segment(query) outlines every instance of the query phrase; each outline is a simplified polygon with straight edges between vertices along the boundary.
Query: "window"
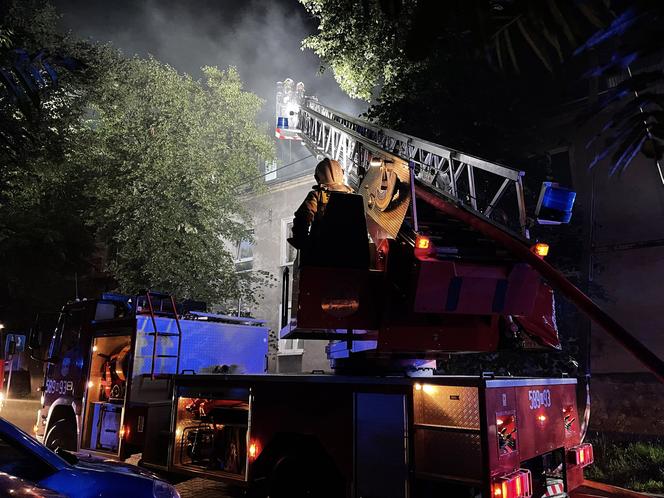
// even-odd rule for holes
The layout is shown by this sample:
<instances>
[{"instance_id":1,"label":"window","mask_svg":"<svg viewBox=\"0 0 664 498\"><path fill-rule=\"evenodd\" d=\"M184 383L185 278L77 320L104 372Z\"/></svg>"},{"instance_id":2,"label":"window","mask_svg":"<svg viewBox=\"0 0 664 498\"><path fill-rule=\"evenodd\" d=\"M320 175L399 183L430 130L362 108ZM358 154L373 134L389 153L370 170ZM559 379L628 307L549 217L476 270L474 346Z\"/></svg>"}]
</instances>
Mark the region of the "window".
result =
<instances>
[{"instance_id":1,"label":"window","mask_svg":"<svg viewBox=\"0 0 664 498\"><path fill-rule=\"evenodd\" d=\"M253 268L253 254L254 244L252 239L253 231L249 231L245 237L238 241L236 248L236 271L241 272L251 271Z\"/></svg>"},{"instance_id":2,"label":"window","mask_svg":"<svg viewBox=\"0 0 664 498\"><path fill-rule=\"evenodd\" d=\"M39 481L54 473L54 469L35 454L25 448L15 441L2 439L6 436L0 436L0 471L13 476L30 481Z\"/></svg>"},{"instance_id":3,"label":"window","mask_svg":"<svg viewBox=\"0 0 664 498\"><path fill-rule=\"evenodd\" d=\"M277 162L275 161L266 161L265 164L265 173L264 178L266 182L271 181L277 179Z\"/></svg>"},{"instance_id":4,"label":"window","mask_svg":"<svg viewBox=\"0 0 664 498\"><path fill-rule=\"evenodd\" d=\"M59 319L55 334L49 348L49 357L61 356L78 346L79 342L83 319L84 308L79 309L69 309L61 313Z\"/></svg>"},{"instance_id":5,"label":"window","mask_svg":"<svg viewBox=\"0 0 664 498\"><path fill-rule=\"evenodd\" d=\"M281 266L292 265L295 260L297 254L297 250L288 242L288 238L292 237L292 217L287 219L282 219L281 249Z\"/></svg>"},{"instance_id":6,"label":"window","mask_svg":"<svg viewBox=\"0 0 664 498\"><path fill-rule=\"evenodd\" d=\"M304 339L279 339L279 354L302 354L304 350ZM288 306L288 316L291 317L292 315L292 304L289 299ZM280 307L280 311L281 311L283 304Z\"/></svg>"}]
</instances>

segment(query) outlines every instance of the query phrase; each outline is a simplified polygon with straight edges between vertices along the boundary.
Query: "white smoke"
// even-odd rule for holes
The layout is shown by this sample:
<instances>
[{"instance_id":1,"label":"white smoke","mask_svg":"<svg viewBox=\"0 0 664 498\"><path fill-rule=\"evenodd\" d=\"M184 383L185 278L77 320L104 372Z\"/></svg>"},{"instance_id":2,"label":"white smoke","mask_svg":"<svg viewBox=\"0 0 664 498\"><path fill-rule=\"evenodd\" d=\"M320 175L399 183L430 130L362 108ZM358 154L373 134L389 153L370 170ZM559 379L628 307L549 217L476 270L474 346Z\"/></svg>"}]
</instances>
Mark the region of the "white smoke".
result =
<instances>
[{"instance_id":1,"label":"white smoke","mask_svg":"<svg viewBox=\"0 0 664 498\"><path fill-rule=\"evenodd\" d=\"M201 65L215 65L221 68L236 66L248 89L267 101L260 119L271 123L274 117L275 82L289 77L305 83L307 95L317 95L320 101L351 115L357 115L366 109L366 103L352 100L342 93L328 69L322 76L317 73L322 62L310 51L300 49L302 39L315 31L317 24L296 0L255 0L239 2L235 0L160 1L154 0L131 1L123 0L55 0L54 3L63 16L62 25L78 36L105 43L109 41L126 55L151 55L181 71L199 77Z\"/></svg>"}]
</instances>

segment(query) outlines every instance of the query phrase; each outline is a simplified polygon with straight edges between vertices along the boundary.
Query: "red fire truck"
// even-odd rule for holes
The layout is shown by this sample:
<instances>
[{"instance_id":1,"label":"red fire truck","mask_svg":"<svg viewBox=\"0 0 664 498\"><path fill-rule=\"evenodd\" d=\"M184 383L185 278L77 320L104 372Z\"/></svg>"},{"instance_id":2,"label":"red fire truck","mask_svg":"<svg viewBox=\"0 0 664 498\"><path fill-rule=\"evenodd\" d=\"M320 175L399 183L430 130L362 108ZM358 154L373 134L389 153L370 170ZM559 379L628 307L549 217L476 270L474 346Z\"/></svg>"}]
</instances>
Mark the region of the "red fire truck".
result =
<instances>
[{"instance_id":1,"label":"red fire truck","mask_svg":"<svg viewBox=\"0 0 664 498\"><path fill-rule=\"evenodd\" d=\"M521 172L347 116L305 97L299 86L295 109L288 105L290 134L297 137L316 155L339 160L356 194L330 194L323 223L312 238L306 265L301 266L293 283L293 319L284 315L281 337L328 341L327 351L336 374L266 375L189 367L188 375L179 364L163 382L172 388L159 389L162 410L156 417L142 411L149 393L139 383L158 379L153 369L143 368L123 396L124 411L116 428L121 442L141 432L142 463L153 469L214 479L240 486L252 495L274 498L424 498L445 496L495 498L630 496L629 492L602 490L583 479L583 468L594 461L592 446L583 442L585 413L578 413L576 379L497 377L489 373L472 376L431 376L431 361L451 353L559 347L552 288L564 293L662 378L663 364L543 260L548 246L529 240L530 221L561 223L569 220L574 192L551 183L543 186L534 216L527 216ZM96 408L53 375L50 392L62 390L82 426L81 439L89 448ZM89 388L102 397L122 361L119 342L92 370L111 373ZM104 337L124 334L135 358L139 351L138 314L122 332L88 316L87 322ZM46 402L37 425L46 420L48 443L57 404ZM163 329L155 325L147 332L155 343ZM178 358L189 349L183 344L167 358ZM96 343L81 341L93 360ZM157 357L155 346L146 353L154 366ZM284 277L284 296L289 296L289 279ZM276 123L285 128L285 118Z\"/></svg>"},{"instance_id":2,"label":"red fire truck","mask_svg":"<svg viewBox=\"0 0 664 498\"><path fill-rule=\"evenodd\" d=\"M574 192L551 183L543 185L534 217L526 216L522 172L346 116L299 94L296 135L314 154L339 160L356 194L330 194L325 216L312 239L306 264L300 267L293 285L293 320L284 315L281 337L330 341L327 350L336 374L282 375L181 375L174 377L172 417L167 451L143 460L156 468L234 483L259 496L336 498L469 497L498 498L621 496L637 495L584 481L583 468L594 461L592 445L583 442L586 414L578 412L576 379L497 377L489 373L475 376L424 376L430 361L450 353L560 347L555 319L552 286L570 298L662 378L662 363L543 260L549 246L529 240L530 221L557 223L569 221ZM277 125L283 127L287 116L277 116ZM288 277L284 277L284 296L288 296Z\"/></svg>"}]
</instances>

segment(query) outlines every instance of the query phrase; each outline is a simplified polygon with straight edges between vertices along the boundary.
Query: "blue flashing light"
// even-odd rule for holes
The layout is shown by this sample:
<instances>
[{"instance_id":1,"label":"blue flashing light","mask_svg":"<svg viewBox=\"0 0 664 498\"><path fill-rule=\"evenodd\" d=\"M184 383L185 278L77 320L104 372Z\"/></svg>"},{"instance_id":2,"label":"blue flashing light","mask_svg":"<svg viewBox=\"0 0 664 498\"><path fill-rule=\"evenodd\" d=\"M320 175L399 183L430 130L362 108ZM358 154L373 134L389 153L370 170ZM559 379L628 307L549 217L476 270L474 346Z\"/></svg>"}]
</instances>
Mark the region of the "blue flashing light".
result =
<instances>
[{"instance_id":1,"label":"blue flashing light","mask_svg":"<svg viewBox=\"0 0 664 498\"><path fill-rule=\"evenodd\" d=\"M555 183L549 182L543 182L536 211L536 215L538 223L543 224L558 224L569 223L571 219L573 207L576 196L576 192L568 188L562 187Z\"/></svg>"}]
</instances>

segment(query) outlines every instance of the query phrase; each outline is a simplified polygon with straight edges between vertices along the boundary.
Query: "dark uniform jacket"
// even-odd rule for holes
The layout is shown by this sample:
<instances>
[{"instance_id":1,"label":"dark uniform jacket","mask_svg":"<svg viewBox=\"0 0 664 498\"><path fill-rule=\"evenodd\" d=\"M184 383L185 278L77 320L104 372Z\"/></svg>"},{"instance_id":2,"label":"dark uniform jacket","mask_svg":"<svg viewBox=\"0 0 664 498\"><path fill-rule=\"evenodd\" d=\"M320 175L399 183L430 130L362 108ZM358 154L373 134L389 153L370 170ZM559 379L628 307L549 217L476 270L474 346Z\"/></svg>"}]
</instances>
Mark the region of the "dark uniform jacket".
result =
<instances>
[{"instance_id":1,"label":"dark uniform jacket","mask_svg":"<svg viewBox=\"0 0 664 498\"><path fill-rule=\"evenodd\" d=\"M329 197L329 192L352 192L352 189L343 183L343 170L338 162L326 158L317 165L315 172L315 178L317 182L295 213L293 223L291 244L298 249L306 249L310 233L314 231L316 223L324 214Z\"/></svg>"}]
</instances>

